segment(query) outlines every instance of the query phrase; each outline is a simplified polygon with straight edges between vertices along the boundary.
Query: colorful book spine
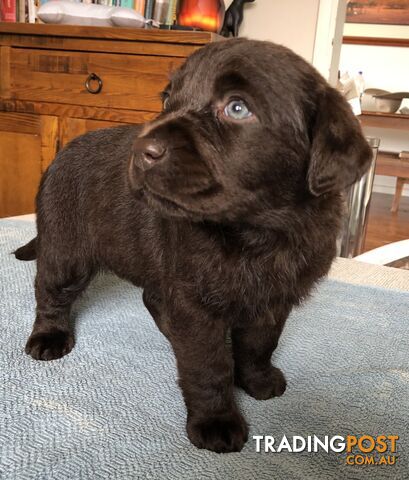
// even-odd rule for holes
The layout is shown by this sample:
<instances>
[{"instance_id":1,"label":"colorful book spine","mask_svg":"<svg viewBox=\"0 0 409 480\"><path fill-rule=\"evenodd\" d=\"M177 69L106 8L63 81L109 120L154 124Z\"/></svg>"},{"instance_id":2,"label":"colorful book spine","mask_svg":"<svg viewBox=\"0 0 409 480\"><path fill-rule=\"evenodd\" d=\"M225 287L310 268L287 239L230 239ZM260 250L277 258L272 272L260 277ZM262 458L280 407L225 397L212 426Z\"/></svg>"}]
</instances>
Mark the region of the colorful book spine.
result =
<instances>
[{"instance_id":1,"label":"colorful book spine","mask_svg":"<svg viewBox=\"0 0 409 480\"><path fill-rule=\"evenodd\" d=\"M26 1L24 0L18 0L18 21L21 23L25 23L26 21Z\"/></svg>"},{"instance_id":2,"label":"colorful book spine","mask_svg":"<svg viewBox=\"0 0 409 480\"><path fill-rule=\"evenodd\" d=\"M134 0L121 0L120 2L120 6L122 7L131 8L133 9L135 4Z\"/></svg>"},{"instance_id":3,"label":"colorful book spine","mask_svg":"<svg viewBox=\"0 0 409 480\"><path fill-rule=\"evenodd\" d=\"M145 19L149 20L153 18L154 0L146 0L145 6L145 10L144 15Z\"/></svg>"},{"instance_id":4,"label":"colorful book spine","mask_svg":"<svg viewBox=\"0 0 409 480\"><path fill-rule=\"evenodd\" d=\"M160 24L165 24L166 22L168 12L169 4L169 0L156 0L155 2L153 15L153 19Z\"/></svg>"},{"instance_id":5,"label":"colorful book spine","mask_svg":"<svg viewBox=\"0 0 409 480\"><path fill-rule=\"evenodd\" d=\"M144 16L145 14L145 4L146 4L145 0L135 0L134 4L134 8L136 12Z\"/></svg>"},{"instance_id":6,"label":"colorful book spine","mask_svg":"<svg viewBox=\"0 0 409 480\"><path fill-rule=\"evenodd\" d=\"M0 17L1 21L6 22L16 22L17 19L16 0L1 0L0 5Z\"/></svg>"},{"instance_id":7,"label":"colorful book spine","mask_svg":"<svg viewBox=\"0 0 409 480\"><path fill-rule=\"evenodd\" d=\"M27 0L28 8L27 7L28 13L28 22L31 23L35 23L36 15L36 6L34 0Z\"/></svg>"},{"instance_id":8,"label":"colorful book spine","mask_svg":"<svg viewBox=\"0 0 409 480\"><path fill-rule=\"evenodd\" d=\"M167 17L165 23L167 25L174 25L172 24L176 23L177 13L178 0L170 0L169 3L168 12Z\"/></svg>"}]
</instances>

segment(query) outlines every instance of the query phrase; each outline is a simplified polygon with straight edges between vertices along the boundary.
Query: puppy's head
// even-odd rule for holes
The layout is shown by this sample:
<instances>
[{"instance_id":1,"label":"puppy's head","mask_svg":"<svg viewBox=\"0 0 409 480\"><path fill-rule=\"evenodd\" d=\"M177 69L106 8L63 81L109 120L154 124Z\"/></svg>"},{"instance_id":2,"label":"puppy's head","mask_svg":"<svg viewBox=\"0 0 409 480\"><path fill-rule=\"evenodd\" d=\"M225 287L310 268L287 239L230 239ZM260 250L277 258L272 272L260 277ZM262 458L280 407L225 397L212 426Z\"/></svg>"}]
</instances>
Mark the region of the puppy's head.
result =
<instances>
[{"instance_id":1,"label":"puppy's head","mask_svg":"<svg viewBox=\"0 0 409 480\"><path fill-rule=\"evenodd\" d=\"M186 217L195 220L228 221L249 221L264 212L290 208L296 204L341 191L354 182L364 173L370 162L371 152L347 103L308 63L286 48L267 42L234 39L211 44L193 54L175 74L163 94L163 112L156 120L146 125L135 142L133 154L129 163L129 177L132 188L143 193L148 203L166 215Z\"/></svg>"}]
</instances>

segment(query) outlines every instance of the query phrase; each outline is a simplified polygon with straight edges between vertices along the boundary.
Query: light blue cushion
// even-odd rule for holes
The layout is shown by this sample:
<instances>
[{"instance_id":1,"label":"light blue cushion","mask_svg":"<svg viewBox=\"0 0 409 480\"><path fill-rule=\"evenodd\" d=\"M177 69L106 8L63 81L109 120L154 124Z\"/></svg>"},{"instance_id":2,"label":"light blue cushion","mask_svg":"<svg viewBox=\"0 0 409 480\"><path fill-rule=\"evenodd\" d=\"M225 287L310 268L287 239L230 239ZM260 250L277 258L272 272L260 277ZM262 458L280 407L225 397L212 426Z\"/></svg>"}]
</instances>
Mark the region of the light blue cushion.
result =
<instances>
[{"instance_id":1,"label":"light blue cushion","mask_svg":"<svg viewBox=\"0 0 409 480\"><path fill-rule=\"evenodd\" d=\"M38 362L25 355L23 349L33 321L35 307L33 285L35 262L19 262L9 253L34 236L33 223L2 220L0 226L0 474L1 480L154 479L233 479L357 479L408 478L407 458L409 398L409 300L407 294L328 281L323 282L304 306L294 311L288 322L273 360L286 374L289 386L282 398L258 402L237 389L237 400L250 425L250 438L242 452L221 455L197 449L190 444L185 432L185 409L176 380L175 360L168 342L159 332L142 303L141 291L111 275L103 275L96 279L75 307L77 343L72 353L62 359L50 362ZM399 435L399 457L395 466L346 466L346 453L256 453L252 435L270 435L280 438L284 435Z\"/></svg>"}]
</instances>

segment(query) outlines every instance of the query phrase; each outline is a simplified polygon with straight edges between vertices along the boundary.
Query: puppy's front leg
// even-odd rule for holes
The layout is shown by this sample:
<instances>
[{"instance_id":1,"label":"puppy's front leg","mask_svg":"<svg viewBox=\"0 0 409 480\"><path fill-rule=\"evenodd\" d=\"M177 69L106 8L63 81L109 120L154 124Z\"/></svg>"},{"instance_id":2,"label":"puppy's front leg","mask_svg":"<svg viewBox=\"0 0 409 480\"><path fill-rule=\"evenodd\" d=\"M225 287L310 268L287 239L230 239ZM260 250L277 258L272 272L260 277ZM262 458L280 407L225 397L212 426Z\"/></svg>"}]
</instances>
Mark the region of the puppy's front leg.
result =
<instances>
[{"instance_id":1,"label":"puppy's front leg","mask_svg":"<svg viewBox=\"0 0 409 480\"><path fill-rule=\"evenodd\" d=\"M233 365L232 356L227 347L225 341L227 326L224 320L220 318L212 318L197 306L185 301L178 302L178 308L171 313L168 328L169 337L176 356L179 376L179 383L182 389L187 409L187 432L191 442L199 448L203 448L217 452L227 452L240 451L247 439L248 428L233 399Z\"/></svg>"},{"instance_id":2,"label":"puppy's front leg","mask_svg":"<svg viewBox=\"0 0 409 480\"><path fill-rule=\"evenodd\" d=\"M283 304L278 304L272 311L252 321L247 318L239 319L232 329L232 338L235 367L235 383L253 397L262 400L276 396L280 396L284 393L286 386L285 378L281 370L271 365L271 356L276 347L285 322L291 309L291 305Z\"/></svg>"},{"instance_id":3,"label":"puppy's front leg","mask_svg":"<svg viewBox=\"0 0 409 480\"><path fill-rule=\"evenodd\" d=\"M37 313L31 334L26 343L25 351L35 359L40 360L50 360L57 359L69 353L74 345L74 336L69 317L71 306L75 300L88 285L93 275L93 271L90 265L86 265L84 261L80 262L72 255L63 259L63 255L56 251L46 257L40 252L37 261L37 274L35 284L35 291L37 303Z\"/></svg>"}]
</instances>

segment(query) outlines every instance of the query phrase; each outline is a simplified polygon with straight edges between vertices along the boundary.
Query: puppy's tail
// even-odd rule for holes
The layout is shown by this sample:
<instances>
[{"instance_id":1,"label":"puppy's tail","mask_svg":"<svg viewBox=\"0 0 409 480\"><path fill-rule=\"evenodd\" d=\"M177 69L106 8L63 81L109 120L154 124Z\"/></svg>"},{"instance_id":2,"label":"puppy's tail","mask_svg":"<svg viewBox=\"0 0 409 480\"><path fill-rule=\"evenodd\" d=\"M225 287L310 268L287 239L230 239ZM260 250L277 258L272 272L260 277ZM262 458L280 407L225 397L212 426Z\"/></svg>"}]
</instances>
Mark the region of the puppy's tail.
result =
<instances>
[{"instance_id":1,"label":"puppy's tail","mask_svg":"<svg viewBox=\"0 0 409 480\"><path fill-rule=\"evenodd\" d=\"M36 249L37 237L35 237L29 242L25 245L19 248L13 252L15 256L18 260L28 261L35 260L36 258Z\"/></svg>"}]
</instances>

